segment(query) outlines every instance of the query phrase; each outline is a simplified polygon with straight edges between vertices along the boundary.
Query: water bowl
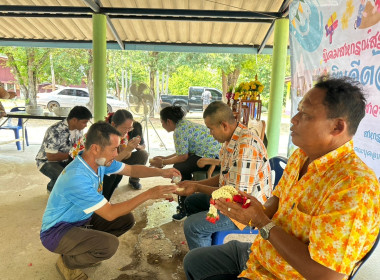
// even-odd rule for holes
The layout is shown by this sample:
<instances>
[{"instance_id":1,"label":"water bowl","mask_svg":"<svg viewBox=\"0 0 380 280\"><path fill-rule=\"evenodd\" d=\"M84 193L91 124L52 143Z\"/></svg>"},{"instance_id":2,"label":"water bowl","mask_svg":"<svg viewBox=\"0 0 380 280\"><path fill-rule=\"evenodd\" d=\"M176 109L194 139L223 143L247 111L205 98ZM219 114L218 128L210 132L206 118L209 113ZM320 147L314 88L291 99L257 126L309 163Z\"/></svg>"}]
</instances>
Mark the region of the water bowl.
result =
<instances>
[{"instance_id":1,"label":"water bowl","mask_svg":"<svg viewBox=\"0 0 380 280\"><path fill-rule=\"evenodd\" d=\"M41 106L33 106L29 105L25 107L25 110L27 114L34 115L43 115L43 107Z\"/></svg>"},{"instance_id":2,"label":"water bowl","mask_svg":"<svg viewBox=\"0 0 380 280\"><path fill-rule=\"evenodd\" d=\"M68 116L69 112L70 114L71 108L69 107L57 107L59 108L54 108L53 111L57 116Z\"/></svg>"}]
</instances>

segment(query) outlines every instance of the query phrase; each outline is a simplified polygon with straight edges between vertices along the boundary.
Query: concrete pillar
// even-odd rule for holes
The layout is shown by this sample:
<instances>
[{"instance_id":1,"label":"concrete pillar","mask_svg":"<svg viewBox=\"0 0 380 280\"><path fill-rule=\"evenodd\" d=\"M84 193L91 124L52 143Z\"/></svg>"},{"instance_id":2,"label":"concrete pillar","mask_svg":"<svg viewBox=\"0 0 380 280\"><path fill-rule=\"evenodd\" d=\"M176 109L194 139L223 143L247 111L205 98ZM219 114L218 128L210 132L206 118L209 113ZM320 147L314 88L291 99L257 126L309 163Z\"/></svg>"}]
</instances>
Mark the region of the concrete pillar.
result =
<instances>
[{"instance_id":1,"label":"concrete pillar","mask_svg":"<svg viewBox=\"0 0 380 280\"><path fill-rule=\"evenodd\" d=\"M273 157L278 155L278 151L280 135L281 124L282 108L286 66L287 54L287 49L289 33L289 19L279 19L275 21L274 34L274 40L272 64L272 68L270 90L270 98L268 112L267 131L268 145L267 149L269 158Z\"/></svg>"},{"instance_id":2,"label":"concrete pillar","mask_svg":"<svg viewBox=\"0 0 380 280\"><path fill-rule=\"evenodd\" d=\"M93 73L94 89L94 118L95 122L104 119L107 114L106 91L106 16L102 14L93 14L93 57L94 69Z\"/></svg>"}]
</instances>

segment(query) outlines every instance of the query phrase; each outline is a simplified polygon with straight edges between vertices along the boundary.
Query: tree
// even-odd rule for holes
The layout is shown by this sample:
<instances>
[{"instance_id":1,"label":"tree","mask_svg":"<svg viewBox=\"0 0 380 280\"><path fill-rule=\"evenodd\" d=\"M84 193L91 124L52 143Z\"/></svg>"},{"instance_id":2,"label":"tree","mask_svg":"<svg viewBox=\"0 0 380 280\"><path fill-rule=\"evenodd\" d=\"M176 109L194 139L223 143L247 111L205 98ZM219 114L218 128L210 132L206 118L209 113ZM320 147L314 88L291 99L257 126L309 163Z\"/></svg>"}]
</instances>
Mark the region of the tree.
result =
<instances>
[{"instance_id":1,"label":"tree","mask_svg":"<svg viewBox=\"0 0 380 280\"><path fill-rule=\"evenodd\" d=\"M195 70L187 65L183 65L178 68L176 72L172 74L169 80L169 88L171 93L177 95L188 95L188 88L191 86L204 86L220 88L220 83L218 78L217 71L210 69L199 69Z\"/></svg>"},{"instance_id":2,"label":"tree","mask_svg":"<svg viewBox=\"0 0 380 280\"><path fill-rule=\"evenodd\" d=\"M223 98L225 101L225 94L230 87L234 88L236 85L241 72L247 60L251 59L251 55L239 54L210 54L210 60L214 68L217 68L220 73L223 93Z\"/></svg>"},{"instance_id":3,"label":"tree","mask_svg":"<svg viewBox=\"0 0 380 280\"><path fill-rule=\"evenodd\" d=\"M93 50L79 49L52 49L51 53L55 75L55 79L57 84L66 86L79 85L83 82L87 83L88 77L88 71L91 65L89 62L89 57ZM52 80L50 68L51 64L46 64L44 71L40 72L39 79L42 82L47 82Z\"/></svg>"},{"instance_id":4,"label":"tree","mask_svg":"<svg viewBox=\"0 0 380 280\"><path fill-rule=\"evenodd\" d=\"M272 55L257 55L252 57L252 59L248 60L244 63L240 77L238 81L238 84L242 82L250 81L254 79L257 74L259 82L265 85L263 93L261 94L261 98L263 106L267 107L269 102L270 92L271 75L272 69ZM288 56L287 59L286 69L285 76L290 76L290 56ZM284 96L286 96L286 86L284 89ZM286 102L286 99L284 97L283 106Z\"/></svg>"},{"instance_id":5,"label":"tree","mask_svg":"<svg viewBox=\"0 0 380 280\"><path fill-rule=\"evenodd\" d=\"M51 53L55 75L56 84L67 86L86 84L88 89L90 98L89 101L88 108L93 111L93 74L93 60L92 49L52 49ZM50 68L51 65L47 64L44 70L39 75L39 81L44 82L51 81L52 79Z\"/></svg>"},{"instance_id":6,"label":"tree","mask_svg":"<svg viewBox=\"0 0 380 280\"><path fill-rule=\"evenodd\" d=\"M38 77L41 71L44 71L45 66L49 63L49 56L52 49L44 48L26 48L4 47L0 48L0 52L5 54L8 58L7 65L11 68L16 80L25 96L26 103L30 105L36 105L36 97L39 81Z\"/></svg>"}]
</instances>

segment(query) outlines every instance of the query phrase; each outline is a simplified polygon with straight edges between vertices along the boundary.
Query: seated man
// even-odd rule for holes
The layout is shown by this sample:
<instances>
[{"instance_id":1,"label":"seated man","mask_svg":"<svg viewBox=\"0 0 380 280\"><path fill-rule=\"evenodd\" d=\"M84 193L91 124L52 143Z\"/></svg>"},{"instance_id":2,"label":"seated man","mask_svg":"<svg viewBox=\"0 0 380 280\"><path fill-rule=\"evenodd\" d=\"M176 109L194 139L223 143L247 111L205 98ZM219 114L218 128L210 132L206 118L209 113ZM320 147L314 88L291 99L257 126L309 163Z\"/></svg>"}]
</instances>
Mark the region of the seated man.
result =
<instances>
[{"instance_id":1,"label":"seated man","mask_svg":"<svg viewBox=\"0 0 380 280\"><path fill-rule=\"evenodd\" d=\"M371 248L379 232L380 220L380 186L374 173L354 152L352 138L365 114L365 97L355 82L345 79L321 79L303 98L298 107L298 112L292 119L291 135L293 143L299 147L289 159L283 175L272 196L265 204L265 209L254 197L246 195L251 199L251 206L243 210L240 205L228 202L222 199L216 201L217 209L232 218L246 224L250 224L260 230L260 234L252 244L233 241L223 245L196 249L189 252L184 261L184 268L188 279L235 279L241 277L249 279L344 279L353 269L355 265Z\"/></svg>"},{"instance_id":2,"label":"seated man","mask_svg":"<svg viewBox=\"0 0 380 280\"><path fill-rule=\"evenodd\" d=\"M192 249L211 245L211 235L215 232L223 230L231 230L239 228L243 229L246 225L236 225L226 216L220 214L220 219L215 225L205 220L209 207L210 194L219 187L226 185L232 185L258 198L263 203L270 197L272 192L271 173L269 162L266 150L263 143L255 134L242 124L237 123L229 106L221 101L217 101L210 104L205 110L203 115L205 124L209 129L212 136L218 141L224 144L220 152L220 175L215 176L205 180L195 182L193 181L186 181L179 183L179 187L185 189L177 194L189 196L185 201L186 212L189 216L184 223L184 231L189 248Z\"/></svg>"},{"instance_id":3,"label":"seated man","mask_svg":"<svg viewBox=\"0 0 380 280\"><path fill-rule=\"evenodd\" d=\"M56 181L61 172L70 161L69 152L74 143L76 143L83 134L82 130L86 127L88 122L92 117L91 113L85 106L75 106L70 112L67 118L49 127L45 134L41 147L35 159L36 159L37 166L40 172L52 180L47 185L47 190L49 194L51 192Z\"/></svg>"},{"instance_id":4,"label":"seated man","mask_svg":"<svg viewBox=\"0 0 380 280\"><path fill-rule=\"evenodd\" d=\"M131 228L135 222L131 211L141 204L150 199L164 198L176 189L176 185L154 187L127 201L114 204L109 203L102 194L104 174L117 173L121 175L139 177L146 177L161 176L167 178L180 175L179 171L173 168L169 169L150 168L142 165L128 165L114 160L118 153L117 149L120 143L120 134L116 129L106 122L97 122L91 126L87 134L85 148L63 171L59 177L49 198L42 221L40 236L42 244L49 250L60 255L57 262L57 268L65 279L87 279L87 275L78 269L87 267L112 257L116 252L119 242L117 237L123 234Z\"/></svg>"}]
</instances>

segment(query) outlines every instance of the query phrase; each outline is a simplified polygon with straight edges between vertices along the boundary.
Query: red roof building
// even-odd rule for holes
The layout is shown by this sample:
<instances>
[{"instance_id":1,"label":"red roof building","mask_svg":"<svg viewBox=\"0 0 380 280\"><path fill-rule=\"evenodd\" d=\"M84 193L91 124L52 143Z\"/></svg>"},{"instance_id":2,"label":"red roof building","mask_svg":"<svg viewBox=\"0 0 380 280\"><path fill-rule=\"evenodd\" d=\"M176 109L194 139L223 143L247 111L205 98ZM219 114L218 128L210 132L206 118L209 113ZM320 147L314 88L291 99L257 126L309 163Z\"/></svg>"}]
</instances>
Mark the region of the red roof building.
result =
<instances>
[{"instance_id":1,"label":"red roof building","mask_svg":"<svg viewBox=\"0 0 380 280\"><path fill-rule=\"evenodd\" d=\"M0 83L3 85L4 89L8 90L15 91L18 97L20 96L20 90L16 82L16 80L12 72L10 67L6 66L7 58L8 57L0 56Z\"/></svg>"}]
</instances>

